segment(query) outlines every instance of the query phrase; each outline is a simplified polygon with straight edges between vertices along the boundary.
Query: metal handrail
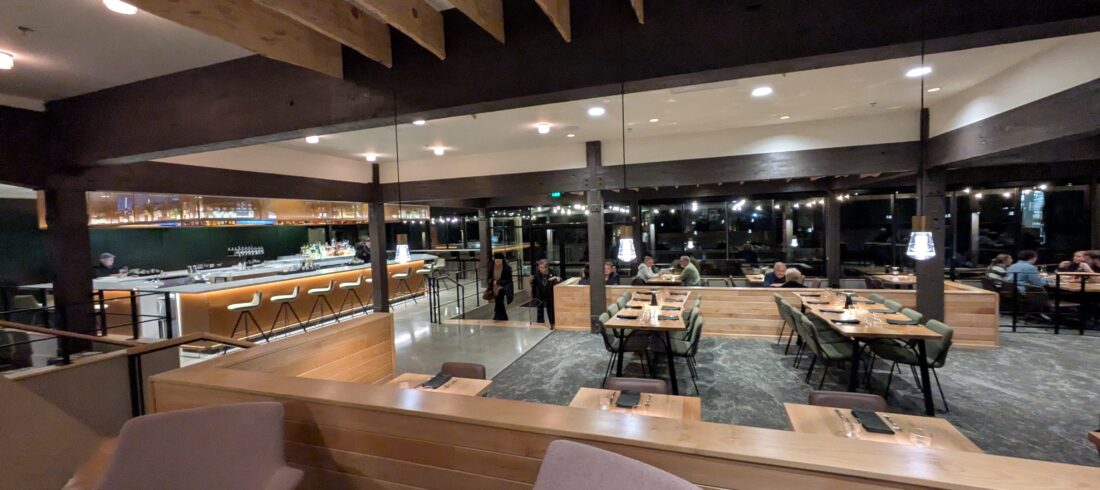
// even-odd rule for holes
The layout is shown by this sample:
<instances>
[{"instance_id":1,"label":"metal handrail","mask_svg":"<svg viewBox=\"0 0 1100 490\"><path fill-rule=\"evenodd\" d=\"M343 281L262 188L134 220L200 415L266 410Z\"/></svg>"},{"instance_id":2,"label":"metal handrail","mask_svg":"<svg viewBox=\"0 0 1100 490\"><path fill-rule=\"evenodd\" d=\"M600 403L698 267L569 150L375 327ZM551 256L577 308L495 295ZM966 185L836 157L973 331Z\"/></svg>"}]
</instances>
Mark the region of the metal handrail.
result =
<instances>
[{"instance_id":1,"label":"metal handrail","mask_svg":"<svg viewBox=\"0 0 1100 490\"><path fill-rule=\"evenodd\" d=\"M466 309L465 304L466 293L465 292L465 286L455 279L447 275L440 276L429 276L429 301L430 321L434 323L442 323L442 306L452 304L457 304L462 314L462 318L465 318ZM453 302L443 303L441 302L439 282L445 283L448 281L452 282L456 290L456 298Z\"/></svg>"}]
</instances>

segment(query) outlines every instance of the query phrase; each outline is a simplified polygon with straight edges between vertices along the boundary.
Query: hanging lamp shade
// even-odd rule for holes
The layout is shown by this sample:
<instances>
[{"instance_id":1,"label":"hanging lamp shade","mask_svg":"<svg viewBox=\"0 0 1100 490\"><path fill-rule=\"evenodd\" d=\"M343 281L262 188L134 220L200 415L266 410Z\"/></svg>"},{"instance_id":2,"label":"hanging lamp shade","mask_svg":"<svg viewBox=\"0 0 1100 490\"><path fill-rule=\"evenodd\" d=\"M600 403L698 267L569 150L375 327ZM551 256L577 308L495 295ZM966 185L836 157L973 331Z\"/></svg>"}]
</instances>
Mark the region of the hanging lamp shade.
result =
<instances>
[{"instance_id":1,"label":"hanging lamp shade","mask_svg":"<svg viewBox=\"0 0 1100 490\"><path fill-rule=\"evenodd\" d=\"M620 261L627 262L635 261L637 257L635 246L633 239L633 232L632 228L628 226L621 227L617 257Z\"/></svg>"},{"instance_id":2,"label":"hanging lamp shade","mask_svg":"<svg viewBox=\"0 0 1100 490\"><path fill-rule=\"evenodd\" d=\"M790 247L793 248L798 248L799 246L798 238L797 237L793 237L790 242Z\"/></svg>"},{"instance_id":3,"label":"hanging lamp shade","mask_svg":"<svg viewBox=\"0 0 1100 490\"><path fill-rule=\"evenodd\" d=\"M914 260L921 261L930 259L936 256L933 236L926 216L914 216L912 219L912 230L907 249L906 255Z\"/></svg>"},{"instance_id":4,"label":"hanging lamp shade","mask_svg":"<svg viewBox=\"0 0 1100 490\"><path fill-rule=\"evenodd\" d=\"M689 238L686 244L686 249L688 250L692 250L696 247L692 238Z\"/></svg>"},{"instance_id":5,"label":"hanging lamp shade","mask_svg":"<svg viewBox=\"0 0 1100 490\"><path fill-rule=\"evenodd\" d=\"M407 235L403 234L398 234L396 237L397 246L396 247L396 256L395 258L398 263L406 263L411 261L411 257L409 247L407 243Z\"/></svg>"}]
</instances>

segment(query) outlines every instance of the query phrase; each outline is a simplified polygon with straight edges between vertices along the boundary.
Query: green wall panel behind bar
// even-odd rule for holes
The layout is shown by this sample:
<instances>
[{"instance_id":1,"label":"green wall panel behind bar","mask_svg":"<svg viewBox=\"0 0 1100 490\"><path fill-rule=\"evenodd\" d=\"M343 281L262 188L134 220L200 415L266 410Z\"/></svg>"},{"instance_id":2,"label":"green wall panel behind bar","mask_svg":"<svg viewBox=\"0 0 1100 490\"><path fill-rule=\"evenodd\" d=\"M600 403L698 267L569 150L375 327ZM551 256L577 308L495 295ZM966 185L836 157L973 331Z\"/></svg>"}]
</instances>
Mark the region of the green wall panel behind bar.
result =
<instances>
[{"instance_id":1,"label":"green wall panel behind bar","mask_svg":"<svg viewBox=\"0 0 1100 490\"><path fill-rule=\"evenodd\" d=\"M208 261L215 262L226 260L227 248L235 246L264 246L266 254L263 259L273 259L277 256L295 254L307 241L307 227L301 226L279 227L195 228L91 229L92 252L94 257L103 252L111 252L117 256L116 266L155 268L166 270L182 269L189 265Z\"/></svg>"}]
</instances>

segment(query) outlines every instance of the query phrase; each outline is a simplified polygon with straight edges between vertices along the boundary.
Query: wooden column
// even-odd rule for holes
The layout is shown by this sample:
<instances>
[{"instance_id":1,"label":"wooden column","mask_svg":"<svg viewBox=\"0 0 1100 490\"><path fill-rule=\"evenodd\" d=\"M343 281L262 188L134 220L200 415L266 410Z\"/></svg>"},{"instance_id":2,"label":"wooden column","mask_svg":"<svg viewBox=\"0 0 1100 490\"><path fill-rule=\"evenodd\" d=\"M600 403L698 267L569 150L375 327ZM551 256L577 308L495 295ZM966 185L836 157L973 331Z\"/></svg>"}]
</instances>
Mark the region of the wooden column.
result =
<instances>
[{"instance_id":1,"label":"wooden column","mask_svg":"<svg viewBox=\"0 0 1100 490\"><path fill-rule=\"evenodd\" d=\"M917 262L916 270L917 282L917 310L923 314L925 319L944 320L944 305L945 223L945 171L943 166L932 168L926 167L929 123L929 113L926 107L921 112L920 120L921 134L921 156L920 169L917 176L918 212L927 217L931 228L936 255L930 259Z\"/></svg>"},{"instance_id":2,"label":"wooden column","mask_svg":"<svg viewBox=\"0 0 1100 490\"><path fill-rule=\"evenodd\" d=\"M641 262L644 256L648 254L648 250L646 246L642 241L643 232L642 225L642 213L639 199L633 199L630 204L630 212L633 237L637 259L631 266L631 277L636 275L638 266Z\"/></svg>"},{"instance_id":3,"label":"wooden column","mask_svg":"<svg viewBox=\"0 0 1100 490\"><path fill-rule=\"evenodd\" d=\"M93 311L93 254L91 250L86 197L83 191L63 189L47 189L45 193L47 226L46 238L50 261L54 300L57 311L57 327L74 332L95 335L96 322ZM74 343L69 346L76 351L88 349L90 344L78 345Z\"/></svg>"},{"instance_id":4,"label":"wooden column","mask_svg":"<svg viewBox=\"0 0 1100 490\"><path fill-rule=\"evenodd\" d=\"M478 208L479 255L481 272L484 279L483 285L487 288L491 285L492 272L492 246L490 230L490 216L487 208Z\"/></svg>"},{"instance_id":5,"label":"wooden column","mask_svg":"<svg viewBox=\"0 0 1100 490\"><path fill-rule=\"evenodd\" d=\"M596 323L598 317L606 310L606 286L604 281L603 266L605 259L605 240L603 211L604 205L598 173L602 164L602 147L600 141L588 141L586 145L588 176L586 187L587 193L587 223L588 257L590 288L590 315L592 332L597 332Z\"/></svg>"},{"instance_id":6,"label":"wooden column","mask_svg":"<svg viewBox=\"0 0 1100 490\"><path fill-rule=\"evenodd\" d=\"M386 251L385 210L383 196L380 187L380 175L379 166L376 162L372 167L373 180L375 188L374 197L369 207L369 234L371 238L371 259L373 302L373 308L375 312L389 312L389 303L388 264Z\"/></svg>"},{"instance_id":7,"label":"wooden column","mask_svg":"<svg viewBox=\"0 0 1100 490\"><path fill-rule=\"evenodd\" d=\"M826 272L827 280L829 285L835 287L839 285L839 281L842 275L841 240L840 208L842 203L837 199L841 194L835 191L830 191L827 196L826 201L825 219L826 223L825 238Z\"/></svg>"}]
</instances>

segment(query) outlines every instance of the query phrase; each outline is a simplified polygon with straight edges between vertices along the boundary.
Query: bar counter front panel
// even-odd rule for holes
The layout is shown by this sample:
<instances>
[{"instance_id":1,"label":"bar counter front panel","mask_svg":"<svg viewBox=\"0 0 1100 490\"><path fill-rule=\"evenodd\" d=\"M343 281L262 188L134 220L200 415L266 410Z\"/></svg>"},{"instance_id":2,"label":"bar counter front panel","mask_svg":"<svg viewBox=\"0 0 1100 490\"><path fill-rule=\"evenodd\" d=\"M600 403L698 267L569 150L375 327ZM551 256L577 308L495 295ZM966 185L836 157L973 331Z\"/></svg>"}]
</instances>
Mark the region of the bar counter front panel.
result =
<instances>
[{"instance_id":1,"label":"bar counter front panel","mask_svg":"<svg viewBox=\"0 0 1100 490\"><path fill-rule=\"evenodd\" d=\"M808 292L821 290L754 287L678 287L656 286L607 286L606 291L606 304L612 304L626 291L649 291L655 289L694 291L702 301L700 307L701 313L706 319L703 336L749 337L776 337L782 324L773 295L778 292L790 303L798 307L801 303L793 293L797 291ZM999 320L998 296L994 293L955 282L945 281L945 320L954 330L954 343L960 347L977 348L992 348L998 346ZM582 330L590 330L589 309L589 286L577 284L579 278L571 278L554 288L555 328ZM916 290L881 289L867 290L853 290L864 295L877 294L896 301L909 308L916 308Z\"/></svg>"}]
</instances>

